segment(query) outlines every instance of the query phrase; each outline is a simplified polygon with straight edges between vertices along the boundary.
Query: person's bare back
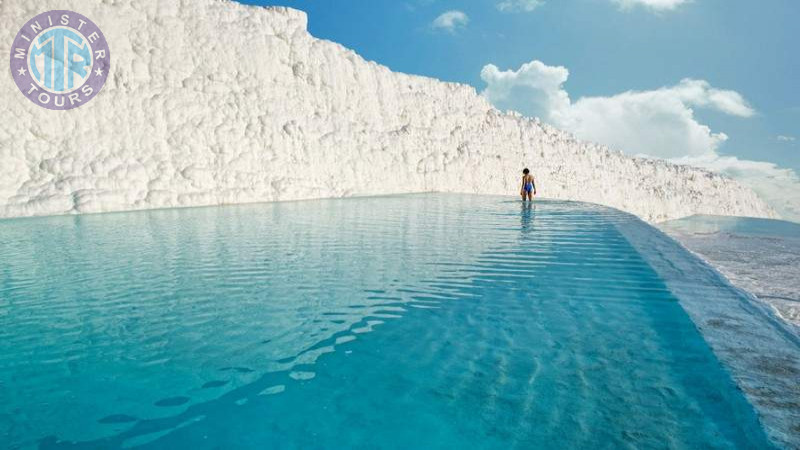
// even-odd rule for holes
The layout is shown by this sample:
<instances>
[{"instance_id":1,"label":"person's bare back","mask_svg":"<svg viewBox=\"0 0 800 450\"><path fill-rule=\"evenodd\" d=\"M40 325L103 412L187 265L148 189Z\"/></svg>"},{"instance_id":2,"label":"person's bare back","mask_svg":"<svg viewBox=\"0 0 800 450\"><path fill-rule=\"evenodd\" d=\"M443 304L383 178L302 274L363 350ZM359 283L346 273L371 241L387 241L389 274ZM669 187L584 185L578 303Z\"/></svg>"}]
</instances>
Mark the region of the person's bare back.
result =
<instances>
[{"instance_id":1,"label":"person's bare back","mask_svg":"<svg viewBox=\"0 0 800 450\"><path fill-rule=\"evenodd\" d=\"M523 201L527 200L532 201L535 194L536 196L536 188L534 178L530 173L529 168L524 168L523 173L522 182L520 194Z\"/></svg>"}]
</instances>

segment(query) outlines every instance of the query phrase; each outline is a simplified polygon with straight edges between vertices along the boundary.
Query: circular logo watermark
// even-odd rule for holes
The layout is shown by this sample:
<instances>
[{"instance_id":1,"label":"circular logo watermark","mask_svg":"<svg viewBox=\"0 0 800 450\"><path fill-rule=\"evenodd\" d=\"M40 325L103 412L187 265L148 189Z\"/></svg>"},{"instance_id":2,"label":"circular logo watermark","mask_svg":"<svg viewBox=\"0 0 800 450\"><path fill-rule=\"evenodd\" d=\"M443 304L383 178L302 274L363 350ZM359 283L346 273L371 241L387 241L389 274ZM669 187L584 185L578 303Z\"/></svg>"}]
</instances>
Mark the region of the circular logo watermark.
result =
<instances>
[{"instance_id":1,"label":"circular logo watermark","mask_svg":"<svg viewBox=\"0 0 800 450\"><path fill-rule=\"evenodd\" d=\"M66 10L53 10L38 15L27 22L16 35L11 48L10 62L11 74L21 92L33 102L48 109L63 110L75 108L89 101L99 93L108 76L110 65L110 53L107 41L98 26L81 14Z\"/></svg>"}]
</instances>

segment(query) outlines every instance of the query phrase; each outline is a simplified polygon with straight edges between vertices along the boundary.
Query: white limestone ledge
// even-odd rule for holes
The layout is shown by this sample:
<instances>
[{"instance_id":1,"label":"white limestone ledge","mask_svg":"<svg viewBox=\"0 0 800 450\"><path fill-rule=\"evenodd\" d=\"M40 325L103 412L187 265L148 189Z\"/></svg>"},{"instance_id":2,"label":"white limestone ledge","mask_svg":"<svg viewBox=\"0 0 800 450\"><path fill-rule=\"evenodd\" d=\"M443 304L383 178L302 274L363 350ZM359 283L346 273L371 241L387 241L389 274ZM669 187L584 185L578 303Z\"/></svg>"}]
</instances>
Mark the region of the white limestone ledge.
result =
<instances>
[{"instance_id":1,"label":"white limestone ledge","mask_svg":"<svg viewBox=\"0 0 800 450\"><path fill-rule=\"evenodd\" d=\"M101 93L87 105L66 112L43 109L24 98L8 75L0 78L0 217L63 214L315 198L434 191L516 195L521 168L532 168L541 196L598 203L628 211L652 222L698 214L774 217L776 213L747 188L730 179L699 169L625 156L600 145L580 141L537 120L497 111L471 87L393 72L333 42L316 39L308 33L305 13L287 8L246 6L226 0L5 0L0 3L0 47L7 56L16 31L28 18L51 9L71 9L86 15L100 26L110 44L113 71Z\"/></svg>"}]
</instances>

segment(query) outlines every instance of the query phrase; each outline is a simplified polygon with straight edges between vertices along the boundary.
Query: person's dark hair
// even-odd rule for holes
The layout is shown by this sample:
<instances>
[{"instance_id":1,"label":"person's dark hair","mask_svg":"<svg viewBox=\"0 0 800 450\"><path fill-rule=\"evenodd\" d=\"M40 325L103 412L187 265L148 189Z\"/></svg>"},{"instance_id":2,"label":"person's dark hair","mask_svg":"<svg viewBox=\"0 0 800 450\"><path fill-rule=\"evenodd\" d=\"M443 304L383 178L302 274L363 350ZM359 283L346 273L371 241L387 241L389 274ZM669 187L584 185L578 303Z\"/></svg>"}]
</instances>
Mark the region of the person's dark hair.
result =
<instances>
[{"instance_id":1,"label":"person's dark hair","mask_svg":"<svg viewBox=\"0 0 800 450\"><path fill-rule=\"evenodd\" d=\"M526 168L523 170L523 174L527 175L530 172L528 168Z\"/></svg>"}]
</instances>

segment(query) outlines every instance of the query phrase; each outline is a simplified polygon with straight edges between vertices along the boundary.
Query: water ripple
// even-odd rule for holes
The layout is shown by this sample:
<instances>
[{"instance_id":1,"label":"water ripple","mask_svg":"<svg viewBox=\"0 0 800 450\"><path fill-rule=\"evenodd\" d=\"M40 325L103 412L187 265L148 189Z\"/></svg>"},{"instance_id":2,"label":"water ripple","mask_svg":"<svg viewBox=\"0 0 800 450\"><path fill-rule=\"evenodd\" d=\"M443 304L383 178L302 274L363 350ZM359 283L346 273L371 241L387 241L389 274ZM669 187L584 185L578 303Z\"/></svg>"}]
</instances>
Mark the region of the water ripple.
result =
<instances>
[{"instance_id":1,"label":"water ripple","mask_svg":"<svg viewBox=\"0 0 800 450\"><path fill-rule=\"evenodd\" d=\"M631 217L596 205L548 201L529 207L491 197L419 195L0 221L0 438L11 446L54 448L198 447L447 448L617 447L701 446L744 447L764 444L754 415L665 285L614 227Z\"/></svg>"}]
</instances>

